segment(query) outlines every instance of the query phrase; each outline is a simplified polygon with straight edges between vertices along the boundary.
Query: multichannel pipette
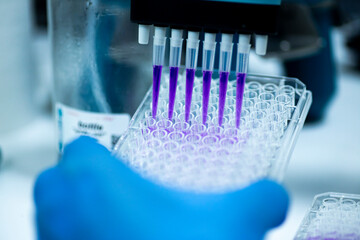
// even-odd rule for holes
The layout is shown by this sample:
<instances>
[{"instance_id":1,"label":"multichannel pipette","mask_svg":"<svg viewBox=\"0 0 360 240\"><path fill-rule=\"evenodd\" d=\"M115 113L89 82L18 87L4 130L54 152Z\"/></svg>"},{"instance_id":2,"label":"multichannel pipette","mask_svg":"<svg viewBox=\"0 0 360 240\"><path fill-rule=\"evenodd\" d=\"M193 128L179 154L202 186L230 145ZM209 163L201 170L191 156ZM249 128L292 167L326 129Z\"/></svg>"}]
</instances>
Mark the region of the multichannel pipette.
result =
<instances>
[{"instance_id":1,"label":"multichannel pipette","mask_svg":"<svg viewBox=\"0 0 360 240\"><path fill-rule=\"evenodd\" d=\"M268 37L266 35L276 33L277 28L278 16L281 0L258 0L254 1L244 0L229 1L189 0L176 1L158 0L147 1L143 0L131 0L131 20L139 24L139 43L147 44L149 39L150 25L161 26L155 27L154 48L154 73L152 115L156 118L162 67L164 63L165 39L165 26L171 26L172 30L170 45L170 59L169 63L170 71L168 114L169 119L173 119L176 92L181 56L182 33L181 29L189 30L186 55L186 86L185 95L186 99L185 108L185 121L189 121L191 109L192 91L198 53L198 31L206 32L203 47L203 79L202 116L203 124L207 123L209 98L212 74L214 68L215 46L215 33L222 33L222 41L220 47L220 62L219 71L220 75L218 125L224 124L223 114L225 110L226 94L227 87L231 64L232 44L232 34L240 34L244 38L245 34L250 34L245 38L249 38L251 33L255 35L255 52L260 55L265 55ZM243 61L247 62L248 53L240 52L237 57L239 62L237 74L238 84L238 92L236 112L236 126L240 125L241 103L241 94L243 90L243 84L246 74L246 69L239 67ZM245 46L241 40L238 48L245 51ZM169 11L169 9L176 9L176 11ZM214 18L215 14L220 18ZM263 18L258 18L259 14Z\"/></svg>"},{"instance_id":2,"label":"multichannel pipette","mask_svg":"<svg viewBox=\"0 0 360 240\"><path fill-rule=\"evenodd\" d=\"M199 40L199 32L190 31L189 30L188 35L186 50L186 60L185 64L186 68L186 83L185 104L185 121L188 122L190 114L191 106L192 95L194 83L195 73L197 65L198 54Z\"/></svg>"},{"instance_id":3,"label":"multichannel pipette","mask_svg":"<svg viewBox=\"0 0 360 240\"><path fill-rule=\"evenodd\" d=\"M203 73L203 92L202 111L202 118L203 124L205 124L207 120L208 108L210 92L211 85L211 81L214 65L215 50L216 44L215 39L216 35L212 33L205 33L205 37L203 45L203 63L202 67Z\"/></svg>"},{"instance_id":4,"label":"multichannel pipette","mask_svg":"<svg viewBox=\"0 0 360 240\"><path fill-rule=\"evenodd\" d=\"M148 37L151 25L164 26L170 26L174 28L196 31L204 30L206 32L220 32L250 34L256 34L256 52L259 54L265 54L267 38L266 35L276 33L279 19L279 13L281 0L224 0L220 1L208 0L170 0L131 0L131 20L139 25L139 42L145 45L148 41Z\"/></svg>"},{"instance_id":5,"label":"multichannel pipette","mask_svg":"<svg viewBox=\"0 0 360 240\"><path fill-rule=\"evenodd\" d=\"M202 66L203 76L202 121L204 125L207 121L208 109L212 76L214 67L216 42L214 33L205 33L203 45L203 59ZM218 124L221 126L223 122L223 116L225 107L227 87L230 71L233 47L232 34L222 34L222 40L220 46L220 50L219 73L220 77L219 81L219 97ZM172 29L171 33L170 48L170 58L169 62L170 70L169 91L168 118L171 120L173 116L175 101L179 69L181 60L182 40L182 30ZM162 70L164 60L166 37L165 35L166 29L162 27L155 27L155 31L153 51L153 91L152 116L156 118ZM189 31L187 40L186 61L186 79L185 102L185 122L189 120L193 87L198 55L199 37L199 33L195 32ZM236 114L235 118L237 128L240 124L241 108L250 49L250 35L244 35L240 34L239 39L236 70L237 76Z\"/></svg>"},{"instance_id":6,"label":"multichannel pipette","mask_svg":"<svg viewBox=\"0 0 360 240\"><path fill-rule=\"evenodd\" d=\"M154 41L153 46L153 90L152 111L152 115L155 119L157 113L157 109L160 89L161 75L164 62L165 48L166 38L165 34L166 32L166 28L162 27L155 27Z\"/></svg>"},{"instance_id":7,"label":"multichannel pipette","mask_svg":"<svg viewBox=\"0 0 360 240\"><path fill-rule=\"evenodd\" d=\"M242 106L243 96L245 84L246 75L247 71L248 63L250 48L250 35L240 35L239 37L239 41L237 55L236 76L236 103L235 120L235 124L238 129L240 125L240 121Z\"/></svg>"},{"instance_id":8,"label":"multichannel pipette","mask_svg":"<svg viewBox=\"0 0 360 240\"><path fill-rule=\"evenodd\" d=\"M219 78L219 93L218 124L222 126L226 99L227 88L231 65L233 46L233 35L224 33L220 45ZM206 124L207 121L211 82L214 66L216 42L215 40L216 34L212 33L205 33L203 45L203 56L202 69L203 73L202 106L202 123ZM240 125L241 109L248 63L250 48L250 35L240 34L237 55L236 73L237 79L236 102L235 122L237 129ZM173 116L179 70L181 60L182 40L182 30L172 29L171 33L170 48L170 57L169 64L170 68L169 89L168 118L171 120ZM186 61L186 79L185 102L185 121L188 122L190 114L193 88L198 55L199 39L199 33L195 32L189 31L187 40ZM155 31L153 53L153 89L152 116L156 118L161 78L162 69L164 62L164 58L166 38L165 34L166 29L162 27L155 27Z\"/></svg>"},{"instance_id":9,"label":"multichannel pipette","mask_svg":"<svg viewBox=\"0 0 360 240\"><path fill-rule=\"evenodd\" d=\"M183 41L182 36L182 30L174 29L173 28L171 32L170 47L170 56L169 63L170 69L169 90L169 101L168 118L171 120L173 116L174 104L175 104L176 90L179 70L181 58L182 42Z\"/></svg>"},{"instance_id":10,"label":"multichannel pipette","mask_svg":"<svg viewBox=\"0 0 360 240\"><path fill-rule=\"evenodd\" d=\"M219 103L218 122L219 126L221 126L223 121L223 117L226 98L226 95L228 80L230 72L231 62L233 42L232 39L233 38L232 34L222 34L222 40L220 46L220 54L219 69L220 77L219 82Z\"/></svg>"}]
</instances>

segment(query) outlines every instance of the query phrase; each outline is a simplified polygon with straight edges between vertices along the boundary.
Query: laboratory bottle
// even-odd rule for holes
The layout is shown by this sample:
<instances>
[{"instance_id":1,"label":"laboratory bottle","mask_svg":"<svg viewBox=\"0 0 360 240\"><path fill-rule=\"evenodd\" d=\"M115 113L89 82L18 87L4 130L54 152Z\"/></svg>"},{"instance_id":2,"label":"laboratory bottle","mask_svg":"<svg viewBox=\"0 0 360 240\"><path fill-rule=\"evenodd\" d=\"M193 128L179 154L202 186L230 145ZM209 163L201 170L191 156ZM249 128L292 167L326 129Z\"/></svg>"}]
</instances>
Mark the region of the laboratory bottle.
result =
<instances>
[{"instance_id":1,"label":"laboratory bottle","mask_svg":"<svg viewBox=\"0 0 360 240\"><path fill-rule=\"evenodd\" d=\"M49 28L52 50L54 90L54 105L58 138L58 146L61 153L65 145L80 135L87 135L97 138L99 142L110 149L112 149L122 133L126 130L131 117L136 110L151 84L152 64L151 45L140 45L137 41L137 24L130 23L130 0L48 0Z\"/></svg>"}]
</instances>

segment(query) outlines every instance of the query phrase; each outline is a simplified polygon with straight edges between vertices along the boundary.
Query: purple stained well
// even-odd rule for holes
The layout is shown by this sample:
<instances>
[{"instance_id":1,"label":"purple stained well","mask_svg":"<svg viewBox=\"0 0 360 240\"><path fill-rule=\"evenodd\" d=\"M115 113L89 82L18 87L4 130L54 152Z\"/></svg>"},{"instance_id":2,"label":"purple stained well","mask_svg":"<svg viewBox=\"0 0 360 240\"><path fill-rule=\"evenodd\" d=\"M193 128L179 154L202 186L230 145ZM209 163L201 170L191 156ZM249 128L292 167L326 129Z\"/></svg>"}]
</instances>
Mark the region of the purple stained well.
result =
<instances>
[{"instance_id":1,"label":"purple stained well","mask_svg":"<svg viewBox=\"0 0 360 240\"><path fill-rule=\"evenodd\" d=\"M246 73L237 73L237 77L236 94L236 114L235 119L236 127L239 128L240 124L241 113L242 107L243 97L244 89L245 85Z\"/></svg>"},{"instance_id":2,"label":"purple stained well","mask_svg":"<svg viewBox=\"0 0 360 240\"><path fill-rule=\"evenodd\" d=\"M188 122L190 114L191 106L192 95L194 82L195 73L195 69L186 69L186 87L185 106L185 121Z\"/></svg>"},{"instance_id":3,"label":"purple stained well","mask_svg":"<svg viewBox=\"0 0 360 240\"><path fill-rule=\"evenodd\" d=\"M202 118L203 124L205 124L207 120L208 106L209 102L210 90L211 85L212 71L203 71L203 101L202 105L203 109L202 114Z\"/></svg>"},{"instance_id":4,"label":"purple stained well","mask_svg":"<svg viewBox=\"0 0 360 240\"><path fill-rule=\"evenodd\" d=\"M176 91L178 76L179 68L177 67L170 67L170 71L169 90L169 103L168 118L171 120L173 116L174 107L175 103Z\"/></svg>"},{"instance_id":5,"label":"purple stained well","mask_svg":"<svg viewBox=\"0 0 360 240\"><path fill-rule=\"evenodd\" d=\"M161 65L154 65L153 68L153 87L152 106L152 114L153 118L156 118L157 110L159 95L161 79L162 67Z\"/></svg>"},{"instance_id":6,"label":"purple stained well","mask_svg":"<svg viewBox=\"0 0 360 240\"><path fill-rule=\"evenodd\" d=\"M218 120L219 126L221 126L223 121L224 108L225 106L226 96L228 81L229 76L229 72L220 72L220 76L219 91L219 116L218 114L219 119Z\"/></svg>"}]
</instances>

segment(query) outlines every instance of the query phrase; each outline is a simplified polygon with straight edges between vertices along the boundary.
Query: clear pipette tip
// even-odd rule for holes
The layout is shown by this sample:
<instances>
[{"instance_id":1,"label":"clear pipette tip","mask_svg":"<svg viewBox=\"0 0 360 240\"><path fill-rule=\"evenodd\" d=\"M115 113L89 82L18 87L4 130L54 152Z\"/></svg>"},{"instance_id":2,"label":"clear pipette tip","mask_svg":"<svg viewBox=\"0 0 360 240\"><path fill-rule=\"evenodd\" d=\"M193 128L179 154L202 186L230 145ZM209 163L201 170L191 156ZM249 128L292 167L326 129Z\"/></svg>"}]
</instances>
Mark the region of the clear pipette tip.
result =
<instances>
[{"instance_id":1,"label":"clear pipette tip","mask_svg":"<svg viewBox=\"0 0 360 240\"><path fill-rule=\"evenodd\" d=\"M176 91L178 76L179 69L181 60L182 42L183 41L182 36L182 30L176 29L172 29L171 31L170 48L170 56L169 63L170 69L169 90L169 101L168 118L171 120L173 116L174 107L175 103Z\"/></svg>"},{"instance_id":2,"label":"clear pipette tip","mask_svg":"<svg viewBox=\"0 0 360 240\"><path fill-rule=\"evenodd\" d=\"M190 114L191 106L192 94L196 69L198 56L199 38L199 33L197 32L189 31L188 34L186 53L186 63L185 61L186 69L186 83L185 104L185 121L188 122Z\"/></svg>"},{"instance_id":3,"label":"clear pipette tip","mask_svg":"<svg viewBox=\"0 0 360 240\"><path fill-rule=\"evenodd\" d=\"M212 74L214 66L214 60L216 43L215 40L216 34L212 33L205 33L205 38L203 44L203 61L202 65L203 71L203 102L202 107L203 105L202 118L203 124L205 124L207 120L208 108L210 92Z\"/></svg>"},{"instance_id":4,"label":"clear pipette tip","mask_svg":"<svg viewBox=\"0 0 360 240\"><path fill-rule=\"evenodd\" d=\"M162 27L155 27L155 30L153 46L153 89L152 110L152 114L153 118L156 118L158 102L160 89L161 77L162 69L164 62L165 47L166 39L166 28Z\"/></svg>"},{"instance_id":5,"label":"clear pipette tip","mask_svg":"<svg viewBox=\"0 0 360 240\"><path fill-rule=\"evenodd\" d=\"M237 128L239 128L242 108L243 95L244 91L246 77L249 59L250 47L252 46L249 44L250 40L250 36L248 35L240 35L239 37L239 41L237 55L236 76L237 81L236 86L236 103L235 120L235 124Z\"/></svg>"},{"instance_id":6,"label":"clear pipette tip","mask_svg":"<svg viewBox=\"0 0 360 240\"><path fill-rule=\"evenodd\" d=\"M219 70L220 74L219 93L219 107L218 120L219 126L221 126L223 121L223 117L225 105L227 88L228 80L231 66L232 52L233 43L232 45L233 34L222 34L222 39L220 47L220 53Z\"/></svg>"}]
</instances>

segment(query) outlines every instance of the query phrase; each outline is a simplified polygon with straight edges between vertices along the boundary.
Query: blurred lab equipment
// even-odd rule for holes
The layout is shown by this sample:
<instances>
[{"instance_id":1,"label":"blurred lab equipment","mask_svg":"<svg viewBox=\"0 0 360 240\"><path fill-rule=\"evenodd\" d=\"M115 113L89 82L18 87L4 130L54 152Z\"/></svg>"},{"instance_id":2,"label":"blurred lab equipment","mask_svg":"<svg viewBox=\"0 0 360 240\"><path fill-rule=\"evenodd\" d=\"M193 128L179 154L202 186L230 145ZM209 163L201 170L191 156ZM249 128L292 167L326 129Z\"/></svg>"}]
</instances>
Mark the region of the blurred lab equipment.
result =
<instances>
[{"instance_id":1,"label":"blurred lab equipment","mask_svg":"<svg viewBox=\"0 0 360 240\"><path fill-rule=\"evenodd\" d=\"M54 92L55 110L60 152L66 143L80 135L89 135L99 139L101 143L111 149L116 142L119 136L127 127L130 117L135 111L149 86L147 82L151 73L150 65L151 57L148 47L138 45L136 39L136 25L130 23L130 1L102 0L56 0L52 1L48 0L48 5L53 64L54 82Z\"/></svg>"},{"instance_id":2,"label":"blurred lab equipment","mask_svg":"<svg viewBox=\"0 0 360 240\"><path fill-rule=\"evenodd\" d=\"M283 60L286 76L300 78L313 94L313 103L308 115L307 122L320 122L324 117L331 100L335 93L337 75L333 51L331 35L331 31L334 25L334 15L337 1L333 0L287 0L283 2L279 12L280 21L278 35L269 39L269 52L268 57L278 57Z\"/></svg>"},{"instance_id":3,"label":"blurred lab equipment","mask_svg":"<svg viewBox=\"0 0 360 240\"><path fill-rule=\"evenodd\" d=\"M303 57L299 57L291 59L285 59L284 64L287 76L292 76L301 79L313 93L314 99L313 104L309 112L308 119L309 122L317 122L323 119L330 102L335 93L336 87L336 80L337 78L332 46L331 31L333 19L331 10L334 6L334 1L320 0L314 0L306 2L306 6L311 10L311 17L316 27L317 32L321 39L321 44L318 50Z\"/></svg>"},{"instance_id":4,"label":"blurred lab equipment","mask_svg":"<svg viewBox=\"0 0 360 240\"><path fill-rule=\"evenodd\" d=\"M0 14L1 18L0 31L0 44L1 48L0 63L0 134L7 133L27 124L35 116L34 95L34 77L32 57L31 38L31 14L30 1L27 0L23 1L0 1Z\"/></svg>"},{"instance_id":5,"label":"blurred lab equipment","mask_svg":"<svg viewBox=\"0 0 360 240\"><path fill-rule=\"evenodd\" d=\"M29 123L34 117L36 113L36 108L34 98L35 83L32 59L31 36L31 21L30 0L23 1L0 1L0 45L1 49L0 62L0 135L4 135L15 131ZM0 144L0 165L7 157L5 156L7 149L3 149L3 156L1 153L1 141Z\"/></svg>"},{"instance_id":6,"label":"blurred lab equipment","mask_svg":"<svg viewBox=\"0 0 360 240\"><path fill-rule=\"evenodd\" d=\"M337 1L338 22L339 25L345 25L342 29L347 40L346 44L350 51L349 65L353 67L358 71L360 71L360 1L343 0L341 1Z\"/></svg>"},{"instance_id":7,"label":"blurred lab equipment","mask_svg":"<svg viewBox=\"0 0 360 240\"><path fill-rule=\"evenodd\" d=\"M63 158L59 164L41 174L37 180L34 191L38 237L44 239L74 240L79 239L97 240L124 239L149 240L182 239L231 240L239 239L256 240L262 239L268 230L282 223L286 215L289 200L285 189L276 183L266 180L260 181L245 189L223 194L198 194L170 189L154 183L143 178L126 166L116 158L104 147L98 144L94 139L83 136L65 147Z\"/></svg>"}]
</instances>

